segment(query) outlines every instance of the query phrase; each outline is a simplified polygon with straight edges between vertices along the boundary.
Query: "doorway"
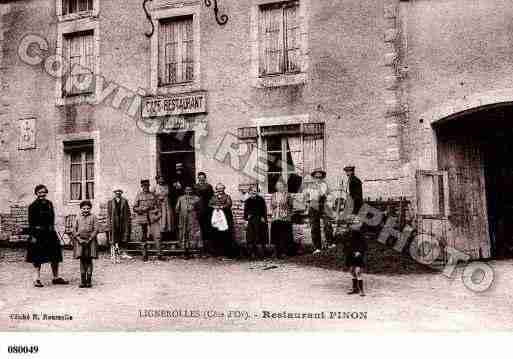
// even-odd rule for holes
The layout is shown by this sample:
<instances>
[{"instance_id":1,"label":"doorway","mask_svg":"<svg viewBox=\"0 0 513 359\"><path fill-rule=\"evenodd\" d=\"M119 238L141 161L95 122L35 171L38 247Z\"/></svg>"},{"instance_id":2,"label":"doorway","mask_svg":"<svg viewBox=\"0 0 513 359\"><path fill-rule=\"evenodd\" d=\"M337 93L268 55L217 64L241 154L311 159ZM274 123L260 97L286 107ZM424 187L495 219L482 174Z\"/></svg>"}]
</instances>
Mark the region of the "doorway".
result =
<instances>
[{"instance_id":1,"label":"doorway","mask_svg":"<svg viewBox=\"0 0 513 359\"><path fill-rule=\"evenodd\" d=\"M183 180L186 185L193 185L195 177L195 170L194 131L177 131L158 135L157 139L158 157L158 164L157 173L163 176L166 183L171 184L177 179L176 170L176 165L180 162L183 166Z\"/></svg>"},{"instance_id":2,"label":"doorway","mask_svg":"<svg viewBox=\"0 0 513 359\"><path fill-rule=\"evenodd\" d=\"M481 252L485 242L494 258L513 257L513 144L511 140L513 133L513 127L510 122L513 118L513 106L496 106L491 108L482 109L469 114L459 116L435 126L438 145L438 160L439 168L448 172L450 213L449 220L454 236L458 238L465 249L478 258L483 257Z\"/></svg>"}]
</instances>

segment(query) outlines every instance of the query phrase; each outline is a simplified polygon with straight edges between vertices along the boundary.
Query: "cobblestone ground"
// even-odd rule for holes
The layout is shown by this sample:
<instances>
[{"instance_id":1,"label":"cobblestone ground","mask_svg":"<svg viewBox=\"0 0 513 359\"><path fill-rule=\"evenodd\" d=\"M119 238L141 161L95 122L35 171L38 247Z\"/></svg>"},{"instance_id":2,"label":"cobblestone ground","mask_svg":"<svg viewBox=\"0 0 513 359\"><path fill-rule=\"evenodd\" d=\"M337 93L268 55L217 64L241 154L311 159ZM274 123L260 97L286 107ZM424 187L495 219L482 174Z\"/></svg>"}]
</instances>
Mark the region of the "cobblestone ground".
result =
<instances>
[{"instance_id":1,"label":"cobblestone ground","mask_svg":"<svg viewBox=\"0 0 513 359\"><path fill-rule=\"evenodd\" d=\"M67 286L51 286L50 267L44 266L43 281L46 287L38 289L32 286L32 266L23 261L23 251L3 250L0 259L0 330L51 331L90 330L95 331L142 330L146 331L207 330L345 330L496 330L513 329L513 283L513 261L489 262L495 271L495 282L491 289L479 295L467 290L459 278L451 280L439 274L367 275L367 297L345 295L350 281L348 273L277 261L268 262L224 261L216 259L197 259L187 260L176 258L161 262L155 261L126 260L114 266L104 255L96 263L92 289L79 289L79 263L66 251L61 275L72 282ZM141 317L139 313L146 309L185 310L200 311L201 318L176 317L162 318ZM327 319L263 319L264 310L278 312L324 312ZM13 320L8 316L15 313L42 314L70 314L73 320ZM329 319L329 312L367 312L367 319ZM226 318L230 309L249 312L249 319ZM225 317L205 318L204 313L212 315L214 310Z\"/></svg>"}]
</instances>

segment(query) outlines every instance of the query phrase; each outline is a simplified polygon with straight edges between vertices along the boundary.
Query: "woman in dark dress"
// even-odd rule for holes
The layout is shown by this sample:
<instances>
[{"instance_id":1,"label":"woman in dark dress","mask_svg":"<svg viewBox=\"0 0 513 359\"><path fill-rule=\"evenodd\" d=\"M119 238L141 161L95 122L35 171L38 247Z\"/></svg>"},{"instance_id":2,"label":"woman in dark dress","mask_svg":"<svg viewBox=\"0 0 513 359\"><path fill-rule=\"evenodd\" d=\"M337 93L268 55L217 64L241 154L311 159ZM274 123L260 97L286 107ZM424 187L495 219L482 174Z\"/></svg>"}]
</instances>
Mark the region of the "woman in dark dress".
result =
<instances>
[{"instance_id":1,"label":"woman in dark dress","mask_svg":"<svg viewBox=\"0 0 513 359\"><path fill-rule=\"evenodd\" d=\"M209 233L211 237L208 241L212 241L213 254L219 256L225 256L230 257L234 256L235 252L233 236L233 226L234 226L232 210L232 201L230 196L225 193L225 186L220 183L215 186L215 194L211 199L209 205L211 210L210 213L210 228Z\"/></svg>"},{"instance_id":2,"label":"woman in dark dress","mask_svg":"<svg viewBox=\"0 0 513 359\"><path fill-rule=\"evenodd\" d=\"M30 238L27 251L26 261L32 263L35 269L35 276L34 287L43 287L40 278L41 264L50 262L52 270L53 276L52 284L67 284L69 282L59 277L59 263L63 261L62 250L58 237L54 227L55 215L52 203L46 199L48 192L47 186L39 184L35 188L36 199L29 207L28 212L29 230Z\"/></svg>"}]
</instances>

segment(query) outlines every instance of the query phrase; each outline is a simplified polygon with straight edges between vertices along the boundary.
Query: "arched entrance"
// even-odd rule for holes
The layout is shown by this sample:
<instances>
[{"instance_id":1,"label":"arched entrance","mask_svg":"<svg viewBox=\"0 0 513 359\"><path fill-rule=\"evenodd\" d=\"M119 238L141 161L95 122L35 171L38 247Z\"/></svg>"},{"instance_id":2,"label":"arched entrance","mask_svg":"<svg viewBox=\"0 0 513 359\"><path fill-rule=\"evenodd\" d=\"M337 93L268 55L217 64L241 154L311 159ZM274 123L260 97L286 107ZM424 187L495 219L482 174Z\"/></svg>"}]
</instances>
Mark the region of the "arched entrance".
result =
<instances>
[{"instance_id":1,"label":"arched entrance","mask_svg":"<svg viewBox=\"0 0 513 359\"><path fill-rule=\"evenodd\" d=\"M489 246L491 257L505 257L513 255L513 140L513 103L502 103L475 108L449 116L431 123L436 140L436 163L438 170L447 172L447 180L449 213L448 218L453 238L456 238L457 246L473 253L473 257L489 257L481 252L484 243Z\"/></svg>"}]
</instances>

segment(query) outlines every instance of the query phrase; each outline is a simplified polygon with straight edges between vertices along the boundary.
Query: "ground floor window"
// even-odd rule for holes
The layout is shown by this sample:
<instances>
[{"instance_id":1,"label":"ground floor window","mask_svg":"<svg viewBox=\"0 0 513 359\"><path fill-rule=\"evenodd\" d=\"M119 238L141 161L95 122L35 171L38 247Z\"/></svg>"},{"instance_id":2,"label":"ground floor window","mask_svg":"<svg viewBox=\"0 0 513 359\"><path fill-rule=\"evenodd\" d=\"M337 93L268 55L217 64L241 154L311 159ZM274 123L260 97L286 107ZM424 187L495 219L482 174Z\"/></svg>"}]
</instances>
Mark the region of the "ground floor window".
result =
<instances>
[{"instance_id":1,"label":"ground floor window","mask_svg":"<svg viewBox=\"0 0 513 359\"><path fill-rule=\"evenodd\" d=\"M272 193L276 191L276 184L280 178L287 183L289 192L294 193L300 192L307 182L311 182L310 173L312 169L319 167L323 168L325 164L324 153L324 123L310 123L308 124L292 124L269 126L239 128L238 133L239 141L244 150L239 160L245 163L249 161L253 162L250 167L258 167L261 172L260 180L252 178L243 172L240 181L241 187L248 186L252 183L258 183L263 192ZM240 166L247 168L247 163Z\"/></svg>"},{"instance_id":2,"label":"ground floor window","mask_svg":"<svg viewBox=\"0 0 513 359\"><path fill-rule=\"evenodd\" d=\"M67 198L71 201L91 200L94 199L95 173L94 144L92 140L88 140L84 141L73 141L64 143L65 159L67 164L66 169L67 174L66 178L67 184Z\"/></svg>"}]
</instances>

